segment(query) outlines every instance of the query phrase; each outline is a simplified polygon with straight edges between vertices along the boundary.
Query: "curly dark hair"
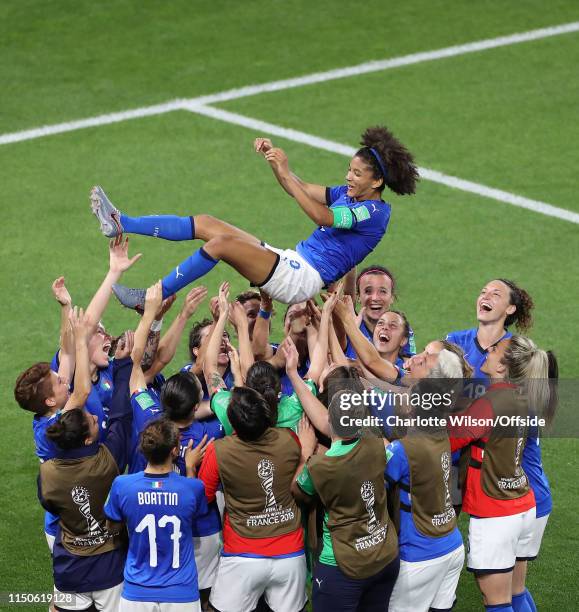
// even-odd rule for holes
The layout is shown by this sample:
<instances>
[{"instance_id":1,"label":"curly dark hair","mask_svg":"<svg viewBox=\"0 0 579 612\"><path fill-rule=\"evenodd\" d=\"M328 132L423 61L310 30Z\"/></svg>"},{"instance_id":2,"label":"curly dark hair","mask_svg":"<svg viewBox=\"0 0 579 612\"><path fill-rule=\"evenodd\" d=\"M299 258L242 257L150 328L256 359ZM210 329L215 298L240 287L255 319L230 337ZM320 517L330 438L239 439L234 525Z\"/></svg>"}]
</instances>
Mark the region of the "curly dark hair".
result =
<instances>
[{"instance_id":1,"label":"curly dark hair","mask_svg":"<svg viewBox=\"0 0 579 612\"><path fill-rule=\"evenodd\" d=\"M394 192L400 195L414 194L416 189L416 183L419 179L419 174L412 155L394 136L386 127L382 126L368 127L361 137L360 143L363 147L355 154L367 163L372 169L376 179L383 178L383 182L379 190L382 191L386 185ZM379 163L370 149L377 151L386 170L385 175Z\"/></svg>"},{"instance_id":2,"label":"curly dark hair","mask_svg":"<svg viewBox=\"0 0 579 612\"><path fill-rule=\"evenodd\" d=\"M534 307L534 303L531 297L527 291L520 287L513 281L507 279L499 278L498 280L509 287L510 293L510 304L516 307L515 312L507 316L504 324L507 328L514 323L516 328L523 333L527 331L533 326L533 320L532 311Z\"/></svg>"}]
</instances>

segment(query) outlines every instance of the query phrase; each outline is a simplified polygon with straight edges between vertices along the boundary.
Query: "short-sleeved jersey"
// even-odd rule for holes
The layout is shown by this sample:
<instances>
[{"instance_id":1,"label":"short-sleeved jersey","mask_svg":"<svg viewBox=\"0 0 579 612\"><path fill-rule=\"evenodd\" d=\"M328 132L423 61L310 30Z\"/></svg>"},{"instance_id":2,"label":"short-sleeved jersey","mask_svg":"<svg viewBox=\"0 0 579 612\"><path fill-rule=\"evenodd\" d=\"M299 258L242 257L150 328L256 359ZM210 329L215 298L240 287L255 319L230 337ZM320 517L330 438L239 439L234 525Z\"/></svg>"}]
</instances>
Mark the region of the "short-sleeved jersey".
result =
<instances>
[{"instance_id":1,"label":"short-sleeved jersey","mask_svg":"<svg viewBox=\"0 0 579 612\"><path fill-rule=\"evenodd\" d=\"M373 251L385 233L389 222L391 206L382 200L357 201L347 196L347 185L326 188L326 201L331 210L341 207L349 209L351 216L351 226L347 228L331 227L319 227L305 240L297 244L296 250L319 274L326 285L338 280Z\"/></svg>"},{"instance_id":2,"label":"short-sleeved jersey","mask_svg":"<svg viewBox=\"0 0 579 612\"><path fill-rule=\"evenodd\" d=\"M457 526L448 534L441 537L433 537L425 536L417 530L413 517L412 512L400 511L400 527L399 536L400 558L405 561L410 562L424 561L440 557L448 554L462 545L462 538ZM410 488L410 468L408 460L403 444L398 441L394 441L386 448L387 464L385 471L385 478L390 484L401 483ZM400 502L411 508L412 504L411 495L400 487Z\"/></svg>"},{"instance_id":3,"label":"short-sleeved jersey","mask_svg":"<svg viewBox=\"0 0 579 612\"><path fill-rule=\"evenodd\" d=\"M474 399L483 396L490 382L488 375L481 371L481 367L485 362L488 354L488 350L482 348L478 341L476 328L466 330L450 332L445 339L463 348L465 359L474 370L472 380L464 385L464 396ZM512 336L510 332L505 330L505 333L497 343Z\"/></svg>"},{"instance_id":4,"label":"short-sleeved jersey","mask_svg":"<svg viewBox=\"0 0 579 612\"><path fill-rule=\"evenodd\" d=\"M303 408L295 391L292 395L282 395L278 404L278 419L275 427L291 428L297 434L298 425L300 420L303 415ZM231 391L221 390L213 395L210 405L211 409L221 423L226 436L231 435L234 431L227 415L227 410L231 396ZM314 395L317 396L318 391L314 382L310 380L305 380L306 384Z\"/></svg>"},{"instance_id":5,"label":"short-sleeved jersey","mask_svg":"<svg viewBox=\"0 0 579 612\"><path fill-rule=\"evenodd\" d=\"M530 427L528 431L528 435L523 452L522 461L522 467L528 478L531 487L535 496L536 506L536 517L540 518L549 514L552 510L552 497L549 482L543 468L539 432L537 427Z\"/></svg>"},{"instance_id":6,"label":"short-sleeved jersey","mask_svg":"<svg viewBox=\"0 0 579 612\"><path fill-rule=\"evenodd\" d=\"M163 414L162 408L155 394L148 390L139 390L131 395L131 403L133 410L133 427L131 445L132 449L129 473L137 473L145 470L147 463L146 459L138 449L138 442L140 434L149 422L158 418ZM193 447L197 446L206 434L208 440L224 437L224 430L217 418L204 421L195 421L185 428L180 428L180 454L174 467L174 471L186 477L186 470L184 456L189 440L193 440ZM214 534L221 530L221 522L217 506L214 502L208 506L207 513L198 516L193 527L193 536L202 537Z\"/></svg>"},{"instance_id":7,"label":"short-sleeved jersey","mask_svg":"<svg viewBox=\"0 0 579 612\"><path fill-rule=\"evenodd\" d=\"M173 472L165 474L150 474L139 472L134 474L117 477L114 481L104 509L106 516L113 521L126 523L129 536L129 548L124 575L125 579L122 596L129 601L190 602L199 600L197 573L193 548L193 524L198 515L206 513L207 509L203 483L197 479L185 478Z\"/></svg>"}]
</instances>

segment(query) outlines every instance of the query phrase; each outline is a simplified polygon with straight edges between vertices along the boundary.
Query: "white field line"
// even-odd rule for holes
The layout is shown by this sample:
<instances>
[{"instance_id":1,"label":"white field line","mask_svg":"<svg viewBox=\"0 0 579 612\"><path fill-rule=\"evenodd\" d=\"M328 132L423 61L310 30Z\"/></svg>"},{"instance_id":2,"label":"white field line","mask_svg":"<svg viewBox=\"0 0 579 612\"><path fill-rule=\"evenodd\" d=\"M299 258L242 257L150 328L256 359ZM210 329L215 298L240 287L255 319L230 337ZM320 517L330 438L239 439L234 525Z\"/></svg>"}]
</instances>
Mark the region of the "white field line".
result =
<instances>
[{"instance_id":1,"label":"white field line","mask_svg":"<svg viewBox=\"0 0 579 612\"><path fill-rule=\"evenodd\" d=\"M425 52L421 52L394 58L367 62L353 66L335 69L294 78L275 81L268 83L253 85L196 98L190 101L205 104L213 104L268 92L272 92L349 77L361 75L424 62L442 59L527 42L579 31L579 22L572 22L566 24L518 33L506 36L482 40Z\"/></svg>"},{"instance_id":2,"label":"white field line","mask_svg":"<svg viewBox=\"0 0 579 612\"><path fill-rule=\"evenodd\" d=\"M217 108L191 102L183 104L185 109L198 114L253 130L256 134L261 133L276 136L326 151L350 157L357 150L352 147L295 130L272 124ZM530 199L511 193L459 178L426 168L419 168L420 178L456 189L474 194L577 224L579 224L579 213L556 207L547 203Z\"/></svg>"},{"instance_id":3,"label":"white field line","mask_svg":"<svg viewBox=\"0 0 579 612\"><path fill-rule=\"evenodd\" d=\"M208 104L318 83L430 61L527 42L579 31L579 21L501 37L493 38L460 45L383 60L367 62L359 65L326 71L295 78L282 80L239 88L186 100L175 100L160 104L51 125L0 135L0 145L15 143L51 135L165 113L181 109L182 102Z\"/></svg>"},{"instance_id":4,"label":"white field line","mask_svg":"<svg viewBox=\"0 0 579 612\"><path fill-rule=\"evenodd\" d=\"M139 118L163 114L177 110L181 110L183 106L183 100L174 100L165 103L123 111L57 124L49 125L17 132L0 135L0 145L14 143L77 130L117 123Z\"/></svg>"}]
</instances>

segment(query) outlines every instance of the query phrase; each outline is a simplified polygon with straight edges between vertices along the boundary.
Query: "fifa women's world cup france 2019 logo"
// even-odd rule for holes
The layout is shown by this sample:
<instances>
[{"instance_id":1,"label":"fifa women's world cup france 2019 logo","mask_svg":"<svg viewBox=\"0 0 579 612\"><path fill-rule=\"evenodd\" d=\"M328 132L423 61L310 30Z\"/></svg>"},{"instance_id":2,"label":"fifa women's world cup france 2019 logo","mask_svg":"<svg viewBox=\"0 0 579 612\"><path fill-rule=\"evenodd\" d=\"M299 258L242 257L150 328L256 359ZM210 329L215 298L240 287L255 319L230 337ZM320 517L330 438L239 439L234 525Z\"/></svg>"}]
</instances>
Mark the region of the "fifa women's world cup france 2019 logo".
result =
<instances>
[{"instance_id":1,"label":"fifa women's world cup france 2019 logo","mask_svg":"<svg viewBox=\"0 0 579 612\"><path fill-rule=\"evenodd\" d=\"M273 481L275 466L271 460L267 459L263 459L258 462L257 471L258 476L261 481L261 485L265 493L266 500L264 512L274 512L278 510L273 490Z\"/></svg>"},{"instance_id":2,"label":"fifa women's world cup france 2019 logo","mask_svg":"<svg viewBox=\"0 0 579 612\"><path fill-rule=\"evenodd\" d=\"M103 530L98 523L96 519L92 516L90 506L90 494L87 488L80 486L76 486L71 490L71 494L73 501L78 507L78 509L81 514L87 521L88 536L98 536L103 535Z\"/></svg>"},{"instance_id":3,"label":"fifa women's world cup france 2019 logo","mask_svg":"<svg viewBox=\"0 0 579 612\"><path fill-rule=\"evenodd\" d=\"M446 451L441 454L441 465L443 473L443 477L445 500L445 508L449 508L452 507L452 500L450 490L450 482L451 460L451 454Z\"/></svg>"},{"instance_id":4,"label":"fifa women's world cup france 2019 logo","mask_svg":"<svg viewBox=\"0 0 579 612\"><path fill-rule=\"evenodd\" d=\"M360 491L362 500L366 507L369 517L367 528L369 533L373 533L378 526L378 520L376 516L374 508L375 502L375 495L374 484L370 481L363 481Z\"/></svg>"}]
</instances>

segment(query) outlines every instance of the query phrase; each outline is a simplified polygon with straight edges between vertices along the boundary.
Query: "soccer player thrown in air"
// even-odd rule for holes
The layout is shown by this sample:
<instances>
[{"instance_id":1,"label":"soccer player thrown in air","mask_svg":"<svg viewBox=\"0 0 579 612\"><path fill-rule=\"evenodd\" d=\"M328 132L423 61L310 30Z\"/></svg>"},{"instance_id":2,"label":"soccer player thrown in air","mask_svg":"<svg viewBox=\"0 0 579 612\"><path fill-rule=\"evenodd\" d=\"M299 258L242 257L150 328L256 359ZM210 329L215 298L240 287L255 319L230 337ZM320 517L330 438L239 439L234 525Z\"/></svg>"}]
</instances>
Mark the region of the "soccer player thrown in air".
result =
<instances>
[{"instance_id":1,"label":"soccer player thrown in air","mask_svg":"<svg viewBox=\"0 0 579 612\"><path fill-rule=\"evenodd\" d=\"M452 609L456 590L464 560L464 549L451 496L451 451L445 418L450 409L448 405L460 394L465 363L458 352L438 347L437 351L424 354L422 360L417 356L412 374L413 386L408 390L412 398L409 415L423 420L409 427L404 436L388 445L386 450L387 462L385 478L391 492L398 501L394 514L398 518L401 566L399 575L390 602L389 610L396 612L411 610L418 612L433 610L448 611ZM434 401L436 392L441 401Z\"/></svg>"},{"instance_id":2,"label":"soccer player thrown in air","mask_svg":"<svg viewBox=\"0 0 579 612\"><path fill-rule=\"evenodd\" d=\"M511 280L503 279L494 279L487 283L481 291L476 301L476 314L479 325L475 328L451 332L447 336L447 340L456 344L464 350L466 359L474 369L473 379L465 385L464 394L473 399L481 396L485 391L489 383L489 377L482 368L490 349L503 339L509 338L512 334L508 329L513 323L520 332L527 332L532 326L532 311L534 306L532 298L526 291Z\"/></svg>"},{"instance_id":3,"label":"soccer player thrown in air","mask_svg":"<svg viewBox=\"0 0 579 612\"><path fill-rule=\"evenodd\" d=\"M300 462L301 452L297 436L288 428L275 427L277 420L277 410L256 390L245 387L235 387L231 393L227 416L235 434L215 441L209 445L198 475L204 483L208 502L213 502L218 486L222 484L225 500L225 509L223 529L223 552L210 599L211 606L221 612L248 612L253 611L262 595L270 608L277 612L298 612L306 605L306 564L304 550L304 538L300 511L289 490Z\"/></svg>"},{"instance_id":4,"label":"soccer player thrown in air","mask_svg":"<svg viewBox=\"0 0 579 612\"><path fill-rule=\"evenodd\" d=\"M305 301L339 279L371 253L385 234L390 217L390 205L381 198L385 187L400 195L415 193L418 174L412 155L384 126L366 129L362 136L361 147L350 160L345 184L329 187L304 182L291 172L285 152L266 138L257 138L254 143L255 151L266 159L279 183L317 227L311 235L292 249L280 249L267 245L254 236L225 222L205 214L183 217L167 215L161 216L130 217L122 213L113 205L100 187L94 187L91 193L92 210L99 220L102 233L111 237L127 232L174 240L202 239L205 245L175 267L163 280L163 298L171 295L211 270L222 259L255 286L262 287L273 299L289 304ZM113 292L126 307L137 308L144 303L145 290L116 285Z\"/></svg>"},{"instance_id":5,"label":"soccer player thrown in air","mask_svg":"<svg viewBox=\"0 0 579 612\"><path fill-rule=\"evenodd\" d=\"M114 481L104 509L107 519L107 527L111 532L120 531L124 523L128 531L129 546L119 610L126 612L160 612L178 610L193 612L201 612L196 563L193 547L193 535L196 519L208 511L203 484L195 478L196 466L201 461L205 446L199 444L194 450L190 440L185 453L186 477L173 471L173 464L181 455L179 427L168 419L162 418L149 423L141 433L139 447L147 462L145 470L133 474L118 476Z\"/></svg>"},{"instance_id":6,"label":"soccer player thrown in air","mask_svg":"<svg viewBox=\"0 0 579 612\"><path fill-rule=\"evenodd\" d=\"M528 476L523 467L523 453L530 431L526 424L528 416L553 414L556 390L549 382L549 377L558 374L554 355L540 349L528 338L515 335L491 347L481 370L493 380L485 394L471 405L465 413L470 419L451 428L451 450L469 446L470 457L462 509L470 515L467 569L473 572L487 610L516 611L533 609L521 575L514 581L513 571L518 561L523 561L536 555L543 527L536 519L536 499Z\"/></svg>"}]
</instances>

